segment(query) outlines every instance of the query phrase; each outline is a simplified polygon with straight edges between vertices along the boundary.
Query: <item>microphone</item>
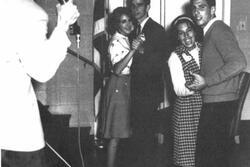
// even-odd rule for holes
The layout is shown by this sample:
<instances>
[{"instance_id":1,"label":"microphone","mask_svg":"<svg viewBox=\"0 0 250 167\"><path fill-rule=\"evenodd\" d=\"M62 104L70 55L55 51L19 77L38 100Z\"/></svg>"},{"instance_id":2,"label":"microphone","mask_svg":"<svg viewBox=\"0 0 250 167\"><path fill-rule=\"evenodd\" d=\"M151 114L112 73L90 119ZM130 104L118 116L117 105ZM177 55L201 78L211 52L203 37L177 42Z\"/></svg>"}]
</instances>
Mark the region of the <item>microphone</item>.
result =
<instances>
[{"instance_id":1,"label":"microphone","mask_svg":"<svg viewBox=\"0 0 250 167\"><path fill-rule=\"evenodd\" d=\"M71 35L76 35L77 47L78 49L80 44L80 39L81 29L77 22L77 20L75 23L69 26L70 34ZM58 2L62 5L66 3L67 2L69 1L67 0L58 0Z\"/></svg>"}]
</instances>

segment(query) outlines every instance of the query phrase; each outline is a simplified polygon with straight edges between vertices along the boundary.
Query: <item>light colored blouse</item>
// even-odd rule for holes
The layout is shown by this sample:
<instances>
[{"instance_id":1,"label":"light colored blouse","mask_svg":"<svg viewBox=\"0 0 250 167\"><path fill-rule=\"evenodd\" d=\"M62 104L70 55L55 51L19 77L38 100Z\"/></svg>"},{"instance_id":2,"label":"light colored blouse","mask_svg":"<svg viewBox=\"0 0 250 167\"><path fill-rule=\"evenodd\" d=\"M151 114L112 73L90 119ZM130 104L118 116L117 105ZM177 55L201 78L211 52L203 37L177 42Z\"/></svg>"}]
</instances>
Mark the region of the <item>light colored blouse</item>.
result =
<instances>
[{"instance_id":1,"label":"light colored blouse","mask_svg":"<svg viewBox=\"0 0 250 167\"><path fill-rule=\"evenodd\" d=\"M110 42L108 50L112 65L114 65L120 61L129 53L130 49L130 45L128 37L121 34L122 33L116 32L113 36ZM132 63L132 57L131 59L127 65L122 71L121 74L125 75L130 74L130 67Z\"/></svg>"},{"instance_id":2,"label":"light colored blouse","mask_svg":"<svg viewBox=\"0 0 250 167\"><path fill-rule=\"evenodd\" d=\"M177 96L186 96L194 94L194 91L192 91L185 86L186 81L184 77L184 74L182 64L178 56L175 52L172 52L168 61L168 63L173 84L174 90ZM199 57L199 50L200 50L197 46L192 50L188 52L193 56L193 57L196 63L200 66ZM184 60L186 61L190 61L191 59L192 58L184 53L182 55Z\"/></svg>"}]
</instances>

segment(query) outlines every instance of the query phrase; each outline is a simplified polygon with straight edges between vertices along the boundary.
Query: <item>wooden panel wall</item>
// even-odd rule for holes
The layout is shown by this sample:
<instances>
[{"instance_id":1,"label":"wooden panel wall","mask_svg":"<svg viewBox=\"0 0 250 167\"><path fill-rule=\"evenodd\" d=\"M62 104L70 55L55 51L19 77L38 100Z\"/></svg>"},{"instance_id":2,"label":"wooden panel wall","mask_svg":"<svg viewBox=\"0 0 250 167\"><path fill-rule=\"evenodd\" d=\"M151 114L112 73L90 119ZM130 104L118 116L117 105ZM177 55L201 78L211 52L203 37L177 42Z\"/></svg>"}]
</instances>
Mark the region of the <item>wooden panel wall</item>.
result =
<instances>
[{"instance_id":1,"label":"wooden panel wall","mask_svg":"<svg viewBox=\"0 0 250 167\"><path fill-rule=\"evenodd\" d=\"M83 62L77 58L67 54L66 58L59 68L56 74L50 81L45 84L38 85L37 94L40 101L45 105L49 105L49 109L52 114L71 114L70 123L69 122L70 127L77 127L79 122L81 126L92 126L94 121L93 102L93 68ZM69 36L72 43L71 49L78 52L82 56L87 59L92 60L92 41L93 19L93 0L74 0L74 3L77 5L81 15L77 22L81 28L81 38L80 47L81 48L77 49L76 44L76 40L75 36ZM50 21L48 26L49 28L49 33L53 29L56 23L56 8L57 0L37 0L37 3L41 5L45 9L49 15Z\"/></svg>"}]
</instances>

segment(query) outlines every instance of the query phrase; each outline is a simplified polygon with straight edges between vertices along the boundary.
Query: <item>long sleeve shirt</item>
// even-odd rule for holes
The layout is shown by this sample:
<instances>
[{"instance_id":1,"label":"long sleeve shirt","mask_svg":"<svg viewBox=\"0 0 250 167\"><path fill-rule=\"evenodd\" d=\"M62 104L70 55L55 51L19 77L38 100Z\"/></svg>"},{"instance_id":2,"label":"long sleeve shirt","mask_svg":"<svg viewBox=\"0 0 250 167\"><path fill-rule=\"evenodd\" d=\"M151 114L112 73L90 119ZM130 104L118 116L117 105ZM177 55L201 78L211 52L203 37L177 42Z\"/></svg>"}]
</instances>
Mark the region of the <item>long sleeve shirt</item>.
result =
<instances>
[{"instance_id":1,"label":"long sleeve shirt","mask_svg":"<svg viewBox=\"0 0 250 167\"><path fill-rule=\"evenodd\" d=\"M177 96L186 96L194 94L194 92L188 89L185 85L186 81L184 75L182 64L176 52L172 52L168 61L168 63L173 84L174 90ZM193 57L197 64L200 66L199 59L199 50L197 46L196 48L190 51L190 53ZM183 53L182 56L185 61L189 61L191 58L191 57Z\"/></svg>"},{"instance_id":2,"label":"long sleeve shirt","mask_svg":"<svg viewBox=\"0 0 250 167\"><path fill-rule=\"evenodd\" d=\"M46 38L47 30L48 17L44 10L39 7L35 2L26 0L28 1L8 1L0 6L0 19L3 24L0 28L0 42L1 46L0 67L0 74L1 78L0 87L1 112L0 117L0 131L1 135L0 142L0 146L2 149L18 151L34 151L40 149L45 146L43 133L36 97L31 82L31 77L40 82L45 82L52 78L61 62L64 60L66 54L67 48L70 44L70 42L65 31L57 28L55 29L49 39Z\"/></svg>"}]
</instances>

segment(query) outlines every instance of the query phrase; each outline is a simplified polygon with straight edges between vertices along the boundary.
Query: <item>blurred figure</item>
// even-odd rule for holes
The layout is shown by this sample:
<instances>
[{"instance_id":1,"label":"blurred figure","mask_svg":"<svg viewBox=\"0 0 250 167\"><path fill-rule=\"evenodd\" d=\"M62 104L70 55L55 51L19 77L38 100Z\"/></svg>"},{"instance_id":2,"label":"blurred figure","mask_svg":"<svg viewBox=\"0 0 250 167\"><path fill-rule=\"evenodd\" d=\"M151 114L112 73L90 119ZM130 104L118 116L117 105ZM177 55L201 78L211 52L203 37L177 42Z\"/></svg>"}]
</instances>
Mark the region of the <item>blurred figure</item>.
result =
<instances>
[{"instance_id":1,"label":"blurred figure","mask_svg":"<svg viewBox=\"0 0 250 167\"><path fill-rule=\"evenodd\" d=\"M57 25L54 30L49 39L46 38L47 30L48 17L45 11L32 0L1 0L0 11L0 18L3 24L0 28L0 41L1 45L0 70L2 80L0 84L1 93L0 97L1 103L0 128L1 136L0 142L2 166L15 167L41 167L46 166L44 151L45 143L36 97L31 82L31 78L41 82L45 82L52 78L61 62L64 60L67 49L71 44L66 33L68 29L69 25L73 24L79 16L79 12L71 0L64 5L57 5L58 17Z\"/></svg>"},{"instance_id":2,"label":"blurred figure","mask_svg":"<svg viewBox=\"0 0 250 167\"><path fill-rule=\"evenodd\" d=\"M168 63L175 92L177 96L174 105L172 118L173 126L174 143L173 150L173 162L175 166L182 167L195 167L195 161L196 139L197 132L199 119L202 106L202 99L200 91L193 91L185 86L193 82L193 77L189 73L200 73L201 57L201 45L196 40L196 30L195 25L192 19L187 16L183 15L176 18L173 23L174 35L178 38L179 44L169 58Z\"/></svg>"},{"instance_id":3,"label":"blurred figure","mask_svg":"<svg viewBox=\"0 0 250 167\"><path fill-rule=\"evenodd\" d=\"M194 81L188 87L193 90L202 90L203 101L204 103L201 113L198 131L197 146L197 162L196 167L229 167L229 155L232 145L229 135L230 126L238 97L239 77L239 73L245 68L247 63L244 55L240 48L236 39L230 27L220 20L217 19L215 14L216 10L216 0L191 0L192 13L196 23L204 30L204 35L202 53L202 57L201 74L193 73Z\"/></svg>"},{"instance_id":4,"label":"blurred figure","mask_svg":"<svg viewBox=\"0 0 250 167\"><path fill-rule=\"evenodd\" d=\"M109 139L108 150L108 154L107 167L116 167L116 157L118 145L121 138L126 138L130 137L131 133L130 122L130 67L135 53L143 41L143 35L139 35L136 39L133 40L132 45L130 45L129 36L134 29L134 26L132 20L132 16L129 9L122 7L117 7L113 12L110 17L109 28L112 38L109 44L108 51L109 55L112 65L112 74L107 84L105 97L104 98L104 112L103 130L104 138Z\"/></svg>"}]
</instances>

